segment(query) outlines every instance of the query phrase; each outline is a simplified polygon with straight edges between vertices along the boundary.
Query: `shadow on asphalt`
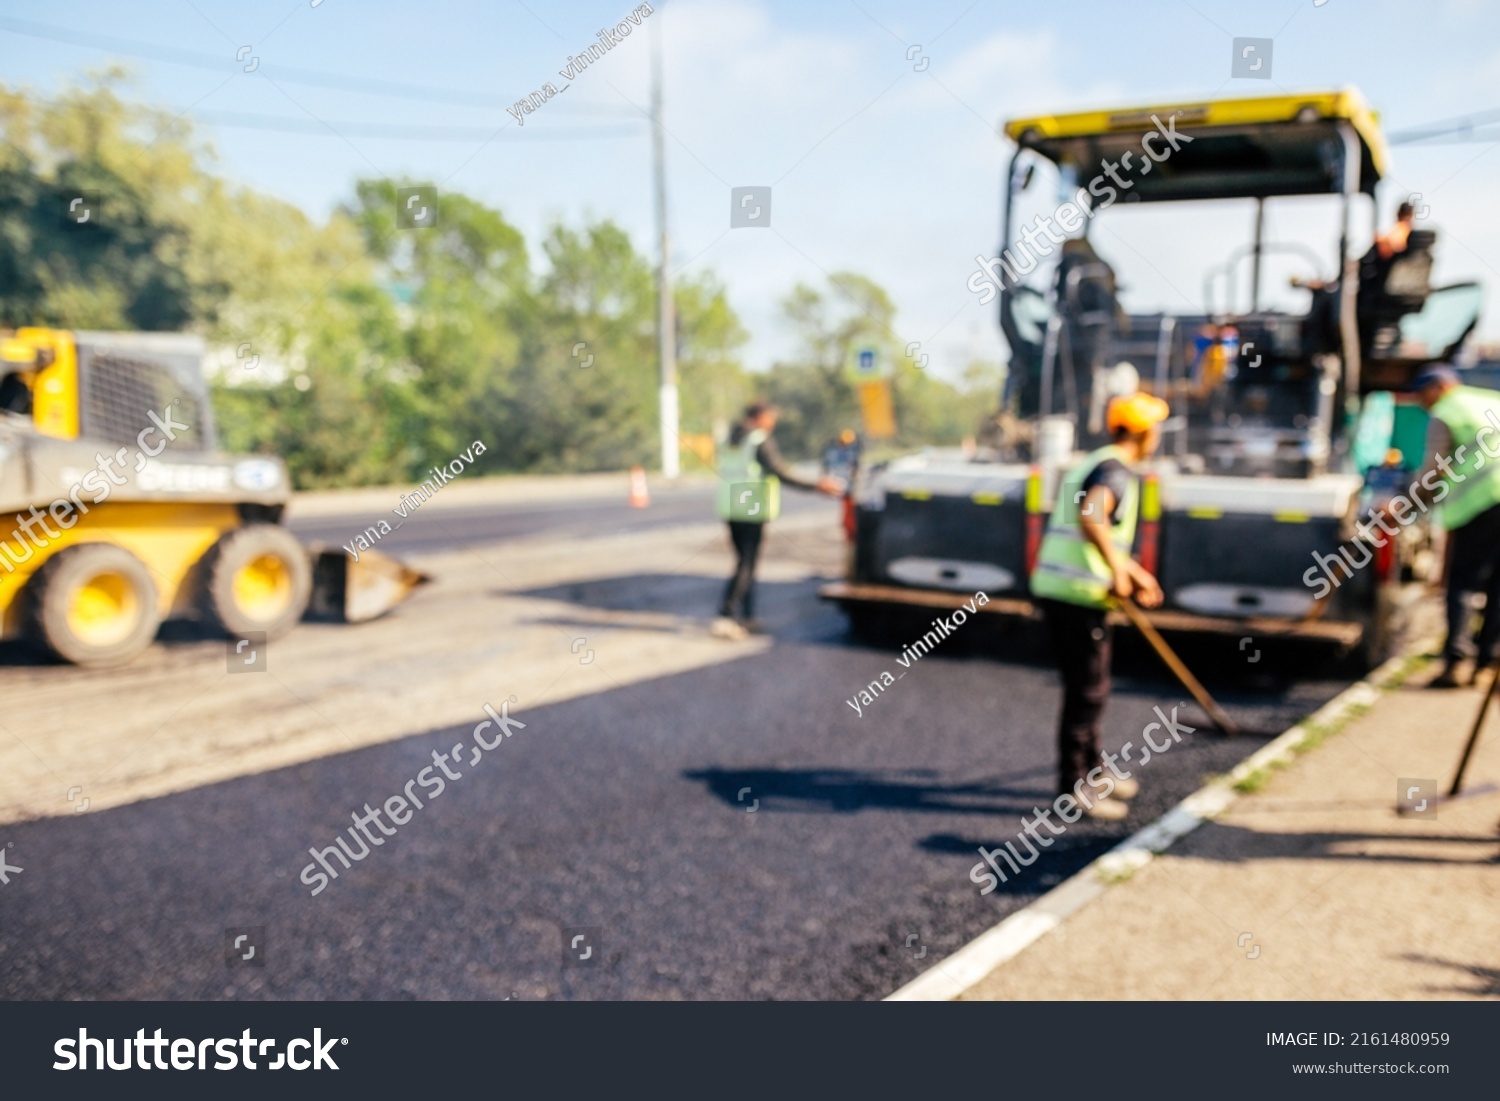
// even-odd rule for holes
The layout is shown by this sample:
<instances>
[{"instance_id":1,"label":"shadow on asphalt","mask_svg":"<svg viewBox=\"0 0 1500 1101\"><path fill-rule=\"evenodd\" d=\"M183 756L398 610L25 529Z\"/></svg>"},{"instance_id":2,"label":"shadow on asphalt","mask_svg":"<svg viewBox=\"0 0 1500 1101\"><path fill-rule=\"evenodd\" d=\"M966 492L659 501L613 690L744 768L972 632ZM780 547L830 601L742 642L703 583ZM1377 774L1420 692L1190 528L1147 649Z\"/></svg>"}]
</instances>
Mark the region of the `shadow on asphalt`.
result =
<instances>
[{"instance_id":1,"label":"shadow on asphalt","mask_svg":"<svg viewBox=\"0 0 1500 1101\"><path fill-rule=\"evenodd\" d=\"M604 611L668 613L693 618L701 618L714 615L722 598L726 581L720 579L688 574L670 573L637 573L572 582L522 591L517 595L576 604ZM779 591L805 587L805 583L759 581L756 586L757 600L763 605L771 603ZM508 596L512 594L501 592L495 595Z\"/></svg>"},{"instance_id":2,"label":"shadow on asphalt","mask_svg":"<svg viewBox=\"0 0 1500 1101\"><path fill-rule=\"evenodd\" d=\"M1329 649L1297 640L1264 639L1255 648L1241 648L1234 638L1181 634L1172 641L1189 665L1243 729L1237 741L1210 732L1213 724L1176 684L1156 653L1130 629L1117 630L1113 665L1115 706L1130 708L1132 697L1158 698L1164 684L1182 700L1181 721L1203 731L1206 755L1214 760L1237 761L1323 704L1348 683L1332 675L1338 657ZM896 656L929 627L934 616L930 609L891 608L876 630L818 598L819 578L799 582L759 582L757 594L764 632L781 645L813 643L845 650ZM702 623L713 615L725 583L717 578L677 574L637 573L543 587L520 594L604 611L666 613ZM1031 808L985 807L1006 794L1003 788L970 791L926 789L908 777L849 776L833 771L810 770L800 774L781 774L781 799L815 813L863 804L906 809L939 809L964 794L972 799L969 809L1021 814ZM1046 625L1041 622L982 615L961 627L921 660L920 665L977 662L1037 670L1054 679ZM720 786L710 788L730 802L743 786L728 773ZM765 779L775 779L779 770L769 769ZM880 793L869 795L866 780Z\"/></svg>"},{"instance_id":3,"label":"shadow on asphalt","mask_svg":"<svg viewBox=\"0 0 1500 1101\"><path fill-rule=\"evenodd\" d=\"M496 590L491 595L501 597L519 596L568 603L602 612L667 614L678 617L685 624L707 625L717 615L727 581L699 575L649 573L591 579L511 593ZM818 600L817 591L823 579L756 582L756 609L758 632L783 643L816 641L836 645L846 640L843 620L834 607ZM597 626L595 621L582 621L582 625Z\"/></svg>"},{"instance_id":4,"label":"shadow on asphalt","mask_svg":"<svg viewBox=\"0 0 1500 1101\"><path fill-rule=\"evenodd\" d=\"M964 813L990 816L1028 813L1035 800L1036 780L1049 775L1052 770L1033 768L991 780L953 784L924 779L937 775L931 770L780 769L772 768L733 769L711 768L685 771L683 777L704 783L710 792L731 806L744 807L744 792L750 790L759 801L758 810L774 813L782 810L803 813L851 813L869 809Z\"/></svg>"},{"instance_id":5,"label":"shadow on asphalt","mask_svg":"<svg viewBox=\"0 0 1500 1101\"><path fill-rule=\"evenodd\" d=\"M1167 640L1207 686L1253 698L1278 695L1298 681L1348 677L1347 660L1328 645L1297 639L1236 637L1191 633L1168 633ZM725 581L693 574L634 573L530 589L517 594L495 591L494 596L518 595L573 604L608 612L655 612L706 622L717 613ZM1051 666L1050 643L1044 622L987 615L976 618L943 640L941 647L927 658L984 657L1008 663L1043 668ZM893 605L880 607L877 614L838 615L845 629L819 640L895 654L929 630L937 614L934 610ZM807 641L805 616L822 580L790 582L758 581L757 606L765 633L780 641ZM1169 676L1159 657L1130 629L1115 632L1114 674L1164 680Z\"/></svg>"},{"instance_id":6,"label":"shadow on asphalt","mask_svg":"<svg viewBox=\"0 0 1500 1101\"><path fill-rule=\"evenodd\" d=\"M1052 844L1046 848L1044 861L1037 869L1038 876L1050 887L1075 874L1117 845L1129 831L1112 830L1108 833L1081 831L1075 828L1062 835L1051 838ZM1014 837L967 837L951 833L937 833L922 839L916 847L922 851L941 856L961 856L974 860L981 845L997 850L1008 840L1022 856L1028 851ZM1037 884L1027 875L1013 875L1003 884L999 884L991 893L1002 897L1010 895L1028 899L1037 893Z\"/></svg>"}]
</instances>

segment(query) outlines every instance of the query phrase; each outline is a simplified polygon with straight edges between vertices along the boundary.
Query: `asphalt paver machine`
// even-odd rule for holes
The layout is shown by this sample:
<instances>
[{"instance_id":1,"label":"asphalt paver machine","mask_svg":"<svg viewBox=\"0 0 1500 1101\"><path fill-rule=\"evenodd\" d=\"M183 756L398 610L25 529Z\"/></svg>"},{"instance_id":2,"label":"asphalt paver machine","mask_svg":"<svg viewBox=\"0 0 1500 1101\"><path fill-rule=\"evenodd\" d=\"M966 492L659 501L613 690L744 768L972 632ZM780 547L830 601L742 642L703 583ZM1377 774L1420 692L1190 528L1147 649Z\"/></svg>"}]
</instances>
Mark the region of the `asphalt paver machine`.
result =
<instances>
[{"instance_id":1,"label":"asphalt paver machine","mask_svg":"<svg viewBox=\"0 0 1500 1101\"><path fill-rule=\"evenodd\" d=\"M995 296L1011 356L1002 404L977 452L927 450L865 471L852 503L848 578L822 590L849 611L856 627L877 625L893 606L949 607L983 589L998 614L1032 615L1026 583L1061 471L1105 440L1104 411L1110 397L1139 387L1168 399L1174 412L1145 482L1136 553L1164 584L1165 605L1149 614L1160 629L1317 638L1375 660L1387 649L1396 626L1403 584L1423 577L1437 559L1427 524L1413 524L1384 547L1359 548L1354 523L1373 501L1419 469L1426 414L1399 395L1422 364L1452 357L1477 322L1481 288L1470 282L1435 289L1430 278L1436 232L1414 228L1404 249L1388 262L1352 251L1353 221L1370 213L1389 155L1376 119L1355 89L1048 115L1010 121L1004 131L1015 147L1005 178L1002 251L971 278L968 289ZM1202 308L1132 314L1121 299L1130 264L1152 265L1152 256L1116 245L1123 272L1103 260L1112 209L1183 203L1216 212L1235 200L1253 203L1253 233L1227 255L1200 256ZM1333 241L1267 239L1267 205L1323 195L1337 223ZM1063 201L1052 213L1050 240L1019 219L1017 207L1042 166L1058 177ZM1303 306L1273 308L1263 294L1263 267L1276 255L1294 262ZM1343 546L1370 552L1370 565L1327 587L1310 581L1308 570ZM1168 219L1159 242L1176 255L1191 254L1201 243Z\"/></svg>"}]
</instances>

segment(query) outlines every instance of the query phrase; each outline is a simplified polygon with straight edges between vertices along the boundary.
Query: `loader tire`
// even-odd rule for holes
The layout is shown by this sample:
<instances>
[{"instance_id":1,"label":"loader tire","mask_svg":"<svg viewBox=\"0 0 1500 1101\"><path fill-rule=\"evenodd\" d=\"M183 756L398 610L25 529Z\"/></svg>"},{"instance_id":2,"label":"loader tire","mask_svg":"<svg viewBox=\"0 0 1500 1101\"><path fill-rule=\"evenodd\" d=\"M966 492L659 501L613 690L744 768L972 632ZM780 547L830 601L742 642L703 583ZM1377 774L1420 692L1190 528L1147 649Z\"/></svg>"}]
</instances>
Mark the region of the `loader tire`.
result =
<instances>
[{"instance_id":1,"label":"loader tire","mask_svg":"<svg viewBox=\"0 0 1500 1101\"><path fill-rule=\"evenodd\" d=\"M200 561L199 610L206 620L231 637L262 631L270 638L285 634L300 620L310 598L311 570L306 551L286 529L274 524L252 523L224 534Z\"/></svg>"},{"instance_id":2,"label":"loader tire","mask_svg":"<svg viewBox=\"0 0 1500 1101\"><path fill-rule=\"evenodd\" d=\"M124 548L107 543L87 543L62 550L45 563L28 585L34 636L60 659L82 666L101 667L124 664L141 654L154 640L160 620L157 588L145 563Z\"/></svg>"}]
</instances>

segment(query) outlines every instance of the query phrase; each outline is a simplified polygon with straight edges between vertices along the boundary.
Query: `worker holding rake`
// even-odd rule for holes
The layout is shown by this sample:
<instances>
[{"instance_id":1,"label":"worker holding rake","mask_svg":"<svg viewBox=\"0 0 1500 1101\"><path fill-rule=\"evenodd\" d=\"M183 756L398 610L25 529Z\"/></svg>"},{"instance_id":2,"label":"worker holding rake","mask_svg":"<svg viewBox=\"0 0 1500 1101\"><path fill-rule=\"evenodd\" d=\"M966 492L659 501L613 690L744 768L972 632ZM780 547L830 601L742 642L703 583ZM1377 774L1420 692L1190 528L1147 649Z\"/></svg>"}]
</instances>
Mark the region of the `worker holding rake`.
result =
<instances>
[{"instance_id":1,"label":"worker holding rake","mask_svg":"<svg viewBox=\"0 0 1500 1101\"><path fill-rule=\"evenodd\" d=\"M1106 618L1113 603L1133 600L1145 607L1159 606L1164 596L1156 579L1130 556L1138 518L1139 480L1134 468L1154 452L1160 441L1160 425L1170 413L1166 402L1143 391L1111 400L1105 417L1114 442L1091 453L1063 478L1029 583L1050 631L1054 655L1064 686L1058 734L1059 756L1058 793L1093 790L1093 798L1080 800L1085 814L1098 820L1117 821L1129 814L1126 802L1139 791L1136 781L1101 772L1100 721L1109 695L1112 629Z\"/></svg>"}]
</instances>

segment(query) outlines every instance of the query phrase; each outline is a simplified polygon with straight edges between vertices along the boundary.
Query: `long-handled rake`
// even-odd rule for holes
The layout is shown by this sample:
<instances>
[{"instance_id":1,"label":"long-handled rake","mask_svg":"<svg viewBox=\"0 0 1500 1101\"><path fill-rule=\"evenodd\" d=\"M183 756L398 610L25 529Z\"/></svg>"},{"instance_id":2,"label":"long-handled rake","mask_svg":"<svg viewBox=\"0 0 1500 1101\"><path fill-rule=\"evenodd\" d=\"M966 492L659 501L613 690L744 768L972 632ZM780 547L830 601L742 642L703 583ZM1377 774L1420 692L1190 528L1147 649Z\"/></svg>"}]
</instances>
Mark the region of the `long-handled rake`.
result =
<instances>
[{"instance_id":1,"label":"long-handled rake","mask_svg":"<svg viewBox=\"0 0 1500 1101\"><path fill-rule=\"evenodd\" d=\"M1208 715L1218 729L1225 735L1235 736L1241 733L1239 726L1228 716L1166 642L1134 601L1126 599L1117 602L1135 628L1144 636L1153 649Z\"/></svg>"},{"instance_id":2,"label":"long-handled rake","mask_svg":"<svg viewBox=\"0 0 1500 1101\"><path fill-rule=\"evenodd\" d=\"M1446 798L1452 799L1459 795L1466 770L1478 741L1479 735L1491 703L1495 695L1497 683L1500 683L1500 665L1492 665L1490 680L1456 770Z\"/></svg>"},{"instance_id":3,"label":"long-handled rake","mask_svg":"<svg viewBox=\"0 0 1500 1101\"><path fill-rule=\"evenodd\" d=\"M1449 784L1447 793L1438 802L1449 802L1475 795L1486 795L1496 789L1493 783L1484 783L1464 791L1464 772L1469 771L1469 758L1475 755L1475 748L1479 743L1479 734L1485 725L1485 717L1490 711L1490 701L1496 697L1496 685L1500 680L1500 660L1490 665L1490 687L1485 688L1485 697L1479 703L1479 714L1475 714L1475 723L1469 731L1469 741L1464 742L1464 753L1458 760L1458 768L1454 768L1454 783Z\"/></svg>"},{"instance_id":4,"label":"long-handled rake","mask_svg":"<svg viewBox=\"0 0 1500 1101\"><path fill-rule=\"evenodd\" d=\"M1483 697L1448 791L1437 798L1436 803L1441 804L1492 792L1497 789L1495 783L1487 783L1464 792L1462 786L1466 772L1500 680L1500 663L1491 663L1489 684ZM1412 814L1419 813L1405 802L1398 802L1397 814Z\"/></svg>"}]
</instances>

